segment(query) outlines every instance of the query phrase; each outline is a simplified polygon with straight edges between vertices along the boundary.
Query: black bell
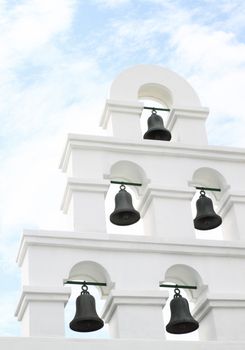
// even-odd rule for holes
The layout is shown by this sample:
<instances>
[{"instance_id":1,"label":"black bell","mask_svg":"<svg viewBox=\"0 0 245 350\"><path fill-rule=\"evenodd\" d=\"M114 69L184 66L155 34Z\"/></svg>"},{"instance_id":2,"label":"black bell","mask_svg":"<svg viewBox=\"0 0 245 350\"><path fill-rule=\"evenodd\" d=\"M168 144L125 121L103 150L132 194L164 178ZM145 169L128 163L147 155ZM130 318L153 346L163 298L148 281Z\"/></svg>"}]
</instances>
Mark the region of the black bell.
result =
<instances>
[{"instance_id":1,"label":"black bell","mask_svg":"<svg viewBox=\"0 0 245 350\"><path fill-rule=\"evenodd\" d=\"M201 190L199 199L198 199L196 203L197 213L196 217L194 220L194 227L199 230L206 230L213 229L221 225L222 221L222 218L214 212L213 205L211 198L206 197L205 192L204 190Z\"/></svg>"},{"instance_id":2,"label":"black bell","mask_svg":"<svg viewBox=\"0 0 245 350\"><path fill-rule=\"evenodd\" d=\"M188 301L180 295L180 291L176 287L174 298L170 301L171 316L170 320L166 327L166 331L169 333L176 334L183 334L192 332L198 329L199 325L197 321L193 318L190 312L189 307Z\"/></svg>"},{"instance_id":3,"label":"black bell","mask_svg":"<svg viewBox=\"0 0 245 350\"><path fill-rule=\"evenodd\" d=\"M148 131L145 133L143 138L145 139L158 140L170 141L171 139L171 134L164 126L163 120L161 116L157 115L155 110L153 110L151 115L148 119Z\"/></svg>"},{"instance_id":4,"label":"black bell","mask_svg":"<svg viewBox=\"0 0 245 350\"><path fill-rule=\"evenodd\" d=\"M96 331L100 329L104 326L104 324L103 320L99 318L96 312L95 303L95 298L87 292L87 288L85 291L84 288L81 294L81 295L77 297L76 302L76 312L74 318L70 323L70 327L73 331L80 332L89 332Z\"/></svg>"},{"instance_id":5,"label":"black bell","mask_svg":"<svg viewBox=\"0 0 245 350\"><path fill-rule=\"evenodd\" d=\"M121 226L130 225L136 223L140 218L140 213L133 208L131 195L125 190L125 186L121 184L120 189L120 191L116 194L115 199L115 210L111 213L110 218L110 220L113 224Z\"/></svg>"}]
</instances>

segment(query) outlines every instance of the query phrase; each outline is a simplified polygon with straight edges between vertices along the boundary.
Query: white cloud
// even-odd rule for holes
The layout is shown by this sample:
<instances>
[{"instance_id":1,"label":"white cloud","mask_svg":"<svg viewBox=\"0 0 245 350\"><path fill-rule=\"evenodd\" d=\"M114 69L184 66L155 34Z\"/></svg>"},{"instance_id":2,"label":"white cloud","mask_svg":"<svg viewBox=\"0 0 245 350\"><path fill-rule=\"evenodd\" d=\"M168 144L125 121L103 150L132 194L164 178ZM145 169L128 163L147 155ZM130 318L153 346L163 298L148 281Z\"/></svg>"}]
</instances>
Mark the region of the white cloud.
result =
<instances>
[{"instance_id":1,"label":"white cloud","mask_svg":"<svg viewBox=\"0 0 245 350\"><path fill-rule=\"evenodd\" d=\"M215 31L206 27L194 24L182 27L172 36L175 49L175 53L172 63L184 76L187 73L190 82L198 93L201 98L202 103L210 108L210 115L208 120L209 134L211 141L219 144L244 146L245 142L241 130L245 131L245 119L242 106L245 97L243 88L245 76L245 44L238 42L232 33L228 33L223 31Z\"/></svg>"},{"instance_id":2,"label":"white cloud","mask_svg":"<svg viewBox=\"0 0 245 350\"><path fill-rule=\"evenodd\" d=\"M154 63L163 65L172 69L188 79L200 96L204 105L210 107L209 131L212 141L225 144L244 145L245 126L243 108L245 72L245 48L238 35L244 25L243 14L244 4L240 1L231 2L204 1L210 8L187 8L179 1L166 1L156 0L139 2L147 7L143 14L135 12L134 2L127 0L99 0L91 2L108 8L108 16L105 21L106 25L95 29L91 35L83 39L82 46L74 39L74 47L69 46L69 36L78 2L74 0L23 0L16 2L15 6L9 6L8 1L0 0L0 20L2 24L0 39L1 50L0 54L1 70L0 90L1 136L1 163L2 169L0 175L1 195L0 212L1 222L1 261L6 274L11 274L15 269L16 237L21 235L22 228L36 227L43 228L66 229L70 224L59 210L65 185L65 178L57 168L67 132L100 133L97 125L103 106L110 80L120 71L130 65L138 63ZM109 10L125 4L131 5L133 9L122 17L111 18ZM9 332L8 327L13 326L12 315L2 320L1 327L8 323L5 333ZM9 300L1 298L8 305L4 311L8 316L10 304L16 302L11 295ZM152 4L158 7L158 11L150 9ZM227 17L219 17L220 12Z\"/></svg>"},{"instance_id":3,"label":"white cloud","mask_svg":"<svg viewBox=\"0 0 245 350\"><path fill-rule=\"evenodd\" d=\"M108 7L114 7L123 5L128 3L132 1L130 0L94 0L96 4Z\"/></svg>"},{"instance_id":4,"label":"white cloud","mask_svg":"<svg viewBox=\"0 0 245 350\"><path fill-rule=\"evenodd\" d=\"M164 3L153 0L154 4L159 3L159 11L154 14L154 19L151 12L148 16L136 17L112 21L113 31L108 36L106 43L102 43L99 49L105 55L111 57L111 61L116 61L118 53L123 52L123 59L127 60L131 57L135 58L145 52L150 63L162 64L187 78L200 96L203 105L208 106L211 111L208 123L210 136L217 122L221 124L218 129L224 128L223 133L231 138L223 137L221 132L209 138L211 142L227 145L244 145L245 141L240 130L245 130L243 107L244 94L243 90L245 71L245 44L239 41L239 31L237 27L232 27L236 20L240 21L240 13L245 5L239 1L230 6L227 1L215 5L211 2L206 2L206 7L189 9L181 7L177 1ZM228 130L227 121L232 119L236 123L228 136ZM213 22L207 17L212 13ZM217 8L223 13L217 13ZM207 15L203 14L205 10Z\"/></svg>"},{"instance_id":5,"label":"white cloud","mask_svg":"<svg viewBox=\"0 0 245 350\"><path fill-rule=\"evenodd\" d=\"M17 62L19 62L32 53L36 49L45 44L59 34L68 29L71 22L73 13L74 1L70 0L26 0L18 3L15 7L8 9L7 7L7 3L2 2L0 5L2 24L0 38L1 51L0 58L0 62L6 66L10 67Z\"/></svg>"}]
</instances>

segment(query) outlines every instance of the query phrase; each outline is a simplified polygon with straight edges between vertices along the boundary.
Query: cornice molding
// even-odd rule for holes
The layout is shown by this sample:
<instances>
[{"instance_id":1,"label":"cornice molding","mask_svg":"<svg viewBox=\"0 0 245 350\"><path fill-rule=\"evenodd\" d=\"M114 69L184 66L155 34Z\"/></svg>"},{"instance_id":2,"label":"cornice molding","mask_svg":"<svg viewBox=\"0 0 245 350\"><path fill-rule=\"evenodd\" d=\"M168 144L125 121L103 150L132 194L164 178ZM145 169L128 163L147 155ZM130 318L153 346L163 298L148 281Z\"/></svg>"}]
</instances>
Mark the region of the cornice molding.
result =
<instances>
[{"instance_id":1,"label":"cornice molding","mask_svg":"<svg viewBox=\"0 0 245 350\"><path fill-rule=\"evenodd\" d=\"M139 212L140 210L142 216L145 216L144 215L147 210L153 199L154 198L163 198L185 200L191 201L196 191L193 189L181 189L171 188L153 185L148 185L147 189L144 194L140 202L139 207Z\"/></svg>"},{"instance_id":2,"label":"cornice molding","mask_svg":"<svg viewBox=\"0 0 245 350\"><path fill-rule=\"evenodd\" d=\"M24 314L27 307L30 302L41 301L45 301L60 302L64 303L64 307L65 306L71 294L71 288L67 287L53 287L33 286L23 286L22 292L15 312L15 315L18 319L20 322L22 319Z\"/></svg>"},{"instance_id":3,"label":"cornice molding","mask_svg":"<svg viewBox=\"0 0 245 350\"><path fill-rule=\"evenodd\" d=\"M197 256L220 257L226 257L245 258L245 242L239 241L238 242L232 241L199 240L197 239L181 241L178 239L172 241L157 237L112 234L94 233L80 233L60 231L26 230L23 234L17 258L18 265L21 266L27 251L29 247L35 246L44 247L52 247L82 249L110 251L122 251L142 253L158 253Z\"/></svg>"},{"instance_id":4,"label":"cornice molding","mask_svg":"<svg viewBox=\"0 0 245 350\"><path fill-rule=\"evenodd\" d=\"M150 290L144 291L140 290L138 291L124 290L118 291L120 290L112 290L109 295L104 306L102 313L102 318L108 323L113 315L118 305L130 305L132 306L145 305L149 306L154 305L158 305L164 307L169 296L168 291L162 291Z\"/></svg>"},{"instance_id":5,"label":"cornice molding","mask_svg":"<svg viewBox=\"0 0 245 350\"><path fill-rule=\"evenodd\" d=\"M66 349L79 350L121 350L125 349L158 350L226 350L245 350L245 341L189 341L179 341L160 339L121 339L123 338L115 339L82 339L59 337L0 337L0 344L1 348L10 350L23 349L27 350L40 349L51 350L58 349L62 350Z\"/></svg>"},{"instance_id":6,"label":"cornice molding","mask_svg":"<svg viewBox=\"0 0 245 350\"><path fill-rule=\"evenodd\" d=\"M206 121L207 118L209 113L209 109L205 107L195 108L196 109L191 108L175 107L173 108L172 108L166 124L166 128L170 130L170 131L173 130L175 124L178 119L196 119Z\"/></svg>"},{"instance_id":7,"label":"cornice molding","mask_svg":"<svg viewBox=\"0 0 245 350\"><path fill-rule=\"evenodd\" d=\"M90 180L82 179L71 177L67 178L67 183L62 202L61 207L61 211L62 209L63 213L67 213L68 211L71 199L74 192L98 192L106 194L109 188L110 184L108 181L102 181L99 183L95 179L95 182L94 182Z\"/></svg>"},{"instance_id":8,"label":"cornice molding","mask_svg":"<svg viewBox=\"0 0 245 350\"><path fill-rule=\"evenodd\" d=\"M224 147L207 145L203 146L195 145L196 146L179 143L150 140L132 141L123 141L113 137L69 134L59 167L65 172L67 169L71 152L74 149L99 151L114 152L139 155L141 154L150 155L181 158L185 157L188 158L222 161L226 161L230 163L245 163L245 149L241 148Z\"/></svg>"},{"instance_id":9,"label":"cornice molding","mask_svg":"<svg viewBox=\"0 0 245 350\"><path fill-rule=\"evenodd\" d=\"M244 204L245 206L245 192L227 192L222 199L219 206L218 211L219 215L225 217L225 216L229 211L232 208L233 204L238 204L236 203Z\"/></svg>"},{"instance_id":10,"label":"cornice molding","mask_svg":"<svg viewBox=\"0 0 245 350\"><path fill-rule=\"evenodd\" d=\"M107 99L106 102L102 115L100 122L100 126L104 128L106 128L110 118L110 114L113 113L128 114L133 115L135 114L139 116L141 115L143 110L144 104L143 102L135 101L127 101L117 100Z\"/></svg>"},{"instance_id":11,"label":"cornice molding","mask_svg":"<svg viewBox=\"0 0 245 350\"><path fill-rule=\"evenodd\" d=\"M245 308L245 294L236 294L232 293L234 294L209 294L205 297L201 297L200 300L197 300L197 304L192 312L193 315L197 320L199 323L212 309L219 308L232 308L230 309L239 308Z\"/></svg>"}]
</instances>

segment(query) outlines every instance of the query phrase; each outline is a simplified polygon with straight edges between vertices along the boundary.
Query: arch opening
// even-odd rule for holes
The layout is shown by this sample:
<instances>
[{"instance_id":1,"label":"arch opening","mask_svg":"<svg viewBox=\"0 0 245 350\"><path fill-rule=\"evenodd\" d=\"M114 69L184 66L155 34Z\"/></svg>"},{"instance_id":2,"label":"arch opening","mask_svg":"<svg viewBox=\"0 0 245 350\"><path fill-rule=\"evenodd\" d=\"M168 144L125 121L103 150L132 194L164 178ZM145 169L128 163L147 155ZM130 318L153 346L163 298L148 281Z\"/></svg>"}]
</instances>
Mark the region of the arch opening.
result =
<instances>
[{"instance_id":1,"label":"arch opening","mask_svg":"<svg viewBox=\"0 0 245 350\"><path fill-rule=\"evenodd\" d=\"M200 293L204 288L202 280L198 272L193 268L187 265L181 264L177 264L168 268L165 274L164 281L163 283L171 284L175 285L196 286L198 289L180 289L180 295L188 300L189 306L191 313L195 305L195 300ZM194 331L195 332L184 334L177 334L179 335L171 334L166 332L166 340L191 340L195 341L199 340L199 335L198 330ZM165 328L168 323L171 315L170 310L170 303L174 296L174 288L168 288L169 296L170 296L163 310L163 316Z\"/></svg>"},{"instance_id":2,"label":"arch opening","mask_svg":"<svg viewBox=\"0 0 245 350\"><path fill-rule=\"evenodd\" d=\"M141 186L126 185L126 191L129 192L132 197L132 201L134 209L138 211L138 207L140 198L144 192L147 185L149 181L143 168L134 162L127 160L122 160L113 164L110 168L109 173L104 176L104 177L120 182L120 181L124 182L141 184ZM120 184L111 184L107 193L105 201L105 212L106 218L107 232L114 234L124 234L143 235L143 224L141 219L137 222L131 225L121 226L115 225L110 222L110 214L114 211L115 207L115 195L119 192L120 188Z\"/></svg>"},{"instance_id":3,"label":"arch opening","mask_svg":"<svg viewBox=\"0 0 245 350\"><path fill-rule=\"evenodd\" d=\"M151 96L146 94L146 95L139 96L140 100L145 104L143 105L147 107L160 108L169 108L169 105L162 100L152 97ZM140 122L142 133L142 137L143 139L145 133L148 129L148 119L151 115L151 110L147 109L143 109L143 111L141 115ZM157 111L157 115L161 117L163 121L164 127L166 126L169 115L169 111Z\"/></svg>"},{"instance_id":4,"label":"arch opening","mask_svg":"<svg viewBox=\"0 0 245 350\"><path fill-rule=\"evenodd\" d=\"M193 175L192 180L193 185L202 187L201 186L209 188L217 188L221 190L220 192L213 191L212 194L216 200L220 200L223 194L227 189L228 188L227 183L224 177L220 172L215 169L207 167L203 167L196 170Z\"/></svg>"},{"instance_id":5,"label":"arch opening","mask_svg":"<svg viewBox=\"0 0 245 350\"><path fill-rule=\"evenodd\" d=\"M148 83L141 86L138 91L138 98L142 100L151 100L158 103L167 108L171 108L173 104L173 100L171 92L168 88L162 85L155 83Z\"/></svg>"},{"instance_id":6,"label":"arch opening","mask_svg":"<svg viewBox=\"0 0 245 350\"><path fill-rule=\"evenodd\" d=\"M215 169L207 167L203 167L196 170L193 175L192 180L190 183L191 186L220 189L220 191L205 190L206 194L212 201L213 207L215 212L219 215L219 207L220 201L225 193L229 187L224 177L220 172ZM195 230L196 238L200 239L219 240L223 240L223 233L222 224L215 228L208 230ZM192 200L191 204L193 219L196 217L196 203L200 195L200 190L197 190Z\"/></svg>"},{"instance_id":7,"label":"arch opening","mask_svg":"<svg viewBox=\"0 0 245 350\"><path fill-rule=\"evenodd\" d=\"M104 267L96 262L92 261L81 261L73 266L70 271L67 280L79 281L96 282L106 283L106 286L88 286L88 292L95 298L96 304L96 310L100 318L105 301L101 299L108 295L113 285L111 281L110 277L108 273ZM81 285L71 285L72 292L69 300L66 306L65 311L65 333L67 337L78 338L110 338L109 334L108 325L105 324L103 328L95 332L84 333L82 332L75 332L70 329L69 324L74 317L76 309L76 298L80 295L81 291Z\"/></svg>"}]
</instances>

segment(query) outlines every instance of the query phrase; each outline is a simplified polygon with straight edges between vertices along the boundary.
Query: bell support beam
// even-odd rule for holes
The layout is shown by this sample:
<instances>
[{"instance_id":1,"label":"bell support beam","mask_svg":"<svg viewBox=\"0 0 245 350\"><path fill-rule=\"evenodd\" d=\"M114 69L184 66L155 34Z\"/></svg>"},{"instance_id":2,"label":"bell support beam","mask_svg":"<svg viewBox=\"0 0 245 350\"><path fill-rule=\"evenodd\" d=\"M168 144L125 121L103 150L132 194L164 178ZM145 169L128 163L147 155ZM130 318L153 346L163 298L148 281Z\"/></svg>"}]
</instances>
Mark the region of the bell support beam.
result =
<instances>
[{"instance_id":1,"label":"bell support beam","mask_svg":"<svg viewBox=\"0 0 245 350\"><path fill-rule=\"evenodd\" d=\"M108 284L101 282L95 282L79 281L75 281L68 280L64 281L64 284L82 285L86 285L99 286L105 286Z\"/></svg>"},{"instance_id":2,"label":"bell support beam","mask_svg":"<svg viewBox=\"0 0 245 350\"><path fill-rule=\"evenodd\" d=\"M197 289L197 286L180 285L176 284L175 285L173 284L159 284L159 287L171 288L190 289Z\"/></svg>"},{"instance_id":3,"label":"bell support beam","mask_svg":"<svg viewBox=\"0 0 245 350\"><path fill-rule=\"evenodd\" d=\"M142 186L142 184L140 183L127 182L123 181L119 181L111 180L110 183L115 184L125 185L136 186Z\"/></svg>"},{"instance_id":4,"label":"bell support beam","mask_svg":"<svg viewBox=\"0 0 245 350\"><path fill-rule=\"evenodd\" d=\"M163 108L153 107L145 106L142 108L149 110L164 111L169 111L167 112L171 111L171 110L167 108Z\"/></svg>"},{"instance_id":5,"label":"bell support beam","mask_svg":"<svg viewBox=\"0 0 245 350\"><path fill-rule=\"evenodd\" d=\"M168 291L144 290L112 290L107 299L102 316L102 317L109 325L112 338L143 338L148 339L152 338L157 339L164 339L165 337L163 326L163 322L162 309L165 305L168 298Z\"/></svg>"},{"instance_id":6,"label":"bell support beam","mask_svg":"<svg viewBox=\"0 0 245 350\"><path fill-rule=\"evenodd\" d=\"M204 190L209 191L214 191L221 192L221 189L217 188L203 187L195 186L195 188L202 191L202 190L206 191Z\"/></svg>"}]
</instances>

